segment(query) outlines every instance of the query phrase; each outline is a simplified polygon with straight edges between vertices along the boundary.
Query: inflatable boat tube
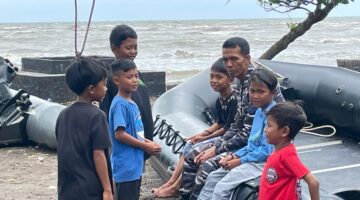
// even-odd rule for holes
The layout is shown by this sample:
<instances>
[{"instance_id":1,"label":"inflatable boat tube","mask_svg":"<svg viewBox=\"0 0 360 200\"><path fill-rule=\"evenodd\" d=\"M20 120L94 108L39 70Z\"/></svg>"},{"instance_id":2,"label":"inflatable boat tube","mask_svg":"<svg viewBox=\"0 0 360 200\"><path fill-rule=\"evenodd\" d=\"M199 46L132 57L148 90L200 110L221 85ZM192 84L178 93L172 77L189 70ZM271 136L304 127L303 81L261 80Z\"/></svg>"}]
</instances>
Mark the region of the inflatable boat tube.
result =
<instances>
[{"instance_id":1,"label":"inflatable boat tube","mask_svg":"<svg viewBox=\"0 0 360 200\"><path fill-rule=\"evenodd\" d=\"M178 160L182 148L185 143L184 139L204 130L209 126L209 110L213 110L215 108L215 104L218 94L211 89L209 82L209 68L191 78L187 81L166 92L157 99L153 106L153 116L155 120L154 129L154 141L158 142L162 147L162 152L159 158L169 166L174 165Z\"/></svg>"},{"instance_id":2,"label":"inflatable boat tube","mask_svg":"<svg viewBox=\"0 0 360 200\"><path fill-rule=\"evenodd\" d=\"M55 129L57 119L60 113L66 106L60 104L47 101L34 96L29 98L33 103L31 107L36 113L32 115L29 115L26 126L26 130L29 140L39 144L45 145L53 150L57 148Z\"/></svg>"},{"instance_id":3,"label":"inflatable boat tube","mask_svg":"<svg viewBox=\"0 0 360 200\"><path fill-rule=\"evenodd\" d=\"M55 131L55 127L57 118L60 113L66 106L60 104L47 101L42 99L35 96L30 96L30 101L32 102L30 114L27 118L25 130L26 130L27 139L41 145L45 145L51 149L56 149L57 145ZM15 95L17 91L11 89L12 94Z\"/></svg>"},{"instance_id":4,"label":"inflatable boat tube","mask_svg":"<svg viewBox=\"0 0 360 200\"><path fill-rule=\"evenodd\" d=\"M306 113L310 121L317 122L321 124L329 123L335 125L337 129L343 130L343 132L356 139L360 139L360 73L358 72L338 67L334 67L313 65L309 65L263 60L259 60L259 62L268 67L278 74L282 75L284 79L281 85L294 90L294 98L304 100ZM286 99L287 98L286 93L284 93Z\"/></svg>"}]
</instances>

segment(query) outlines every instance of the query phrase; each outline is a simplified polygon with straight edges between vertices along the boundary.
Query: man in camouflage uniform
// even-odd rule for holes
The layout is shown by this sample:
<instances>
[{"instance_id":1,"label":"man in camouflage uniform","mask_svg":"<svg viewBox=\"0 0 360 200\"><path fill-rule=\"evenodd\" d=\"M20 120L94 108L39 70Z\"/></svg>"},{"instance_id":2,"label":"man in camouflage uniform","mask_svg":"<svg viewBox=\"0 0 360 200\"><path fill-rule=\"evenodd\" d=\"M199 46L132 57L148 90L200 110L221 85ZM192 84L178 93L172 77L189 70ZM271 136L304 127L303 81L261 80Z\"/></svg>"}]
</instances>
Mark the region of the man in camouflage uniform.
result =
<instances>
[{"instance_id":1,"label":"man in camouflage uniform","mask_svg":"<svg viewBox=\"0 0 360 200\"><path fill-rule=\"evenodd\" d=\"M235 77L235 84L234 88L237 93L238 103L238 109L234 121L221 138L212 143L194 148L185 159L184 169L182 175L182 183L180 191L183 199L197 199L198 196L202 188L209 173L219 168L220 168L218 161L225 155L242 147L247 144L248 134L250 133L253 116L256 110L256 108L251 105L249 101L248 89L249 85L248 80L249 76L253 70L253 68L250 64L250 48L248 43L245 39L238 37L234 37L225 41L222 48L223 57L225 66L231 76ZM280 102L284 100L279 88L276 96L275 101Z\"/></svg>"}]
</instances>

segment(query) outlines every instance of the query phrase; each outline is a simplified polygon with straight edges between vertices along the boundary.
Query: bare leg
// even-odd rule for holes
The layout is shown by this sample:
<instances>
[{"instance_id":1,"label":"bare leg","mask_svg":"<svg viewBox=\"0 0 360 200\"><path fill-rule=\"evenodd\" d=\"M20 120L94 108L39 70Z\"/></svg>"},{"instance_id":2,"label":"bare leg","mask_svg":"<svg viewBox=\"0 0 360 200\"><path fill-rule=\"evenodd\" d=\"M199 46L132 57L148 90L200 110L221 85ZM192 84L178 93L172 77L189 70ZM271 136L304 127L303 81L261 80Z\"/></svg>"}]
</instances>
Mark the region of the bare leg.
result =
<instances>
[{"instance_id":1,"label":"bare leg","mask_svg":"<svg viewBox=\"0 0 360 200\"><path fill-rule=\"evenodd\" d=\"M166 198L170 197L179 196L179 190L181 186L181 176L179 176L175 183L174 183L170 186L162 189L155 192L155 196L159 198Z\"/></svg>"},{"instance_id":2,"label":"bare leg","mask_svg":"<svg viewBox=\"0 0 360 200\"><path fill-rule=\"evenodd\" d=\"M184 161L185 157L183 156L181 156L171 177L166 183L157 188L152 188L152 192L155 193L165 188L169 187L175 183L179 178L182 172L184 164Z\"/></svg>"}]
</instances>

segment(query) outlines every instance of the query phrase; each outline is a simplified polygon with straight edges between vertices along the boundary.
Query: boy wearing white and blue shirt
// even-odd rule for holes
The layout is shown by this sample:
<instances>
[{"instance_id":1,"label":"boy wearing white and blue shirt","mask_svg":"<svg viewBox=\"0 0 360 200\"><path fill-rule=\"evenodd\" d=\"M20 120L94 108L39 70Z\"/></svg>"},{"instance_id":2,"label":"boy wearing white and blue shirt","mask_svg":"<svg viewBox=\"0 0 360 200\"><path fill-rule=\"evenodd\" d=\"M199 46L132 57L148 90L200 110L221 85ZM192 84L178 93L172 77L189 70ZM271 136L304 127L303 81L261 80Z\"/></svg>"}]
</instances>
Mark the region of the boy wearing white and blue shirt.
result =
<instances>
[{"instance_id":1,"label":"boy wearing white and blue shirt","mask_svg":"<svg viewBox=\"0 0 360 200\"><path fill-rule=\"evenodd\" d=\"M138 133L143 131L143 125L141 119L140 112L137 105L133 102L128 101L120 95L114 97L110 108L109 125L111 134L111 138L113 143L112 152L112 162L113 176L116 182L123 182L136 180L140 178L142 174L143 168L143 162L144 150L140 148L137 148L122 142L116 140L115 135L115 130L118 128L124 128L126 133L130 135L140 141L145 140Z\"/></svg>"},{"instance_id":2,"label":"boy wearing white and blue shirt","mask_svg":"<svg viewBox=\"0 0 360 200\"><path fill-rule=\"evenodd\" d=\"M109 126L112 143L112 153L111 157L112 163L112 172L116 187L117 197L118 200L138 200L140 195L141 178L144 164L144 150L151 155L158 154L161 150L161 146L151 141L144 138L144 130L139 109L135 102L131 98L131 93L135 91L139 84L138 74L135 63L129 59L118 59L111 64L113 82L118 88L118 93L113 100L109 112Z\"/></svg>"}]
</instances>

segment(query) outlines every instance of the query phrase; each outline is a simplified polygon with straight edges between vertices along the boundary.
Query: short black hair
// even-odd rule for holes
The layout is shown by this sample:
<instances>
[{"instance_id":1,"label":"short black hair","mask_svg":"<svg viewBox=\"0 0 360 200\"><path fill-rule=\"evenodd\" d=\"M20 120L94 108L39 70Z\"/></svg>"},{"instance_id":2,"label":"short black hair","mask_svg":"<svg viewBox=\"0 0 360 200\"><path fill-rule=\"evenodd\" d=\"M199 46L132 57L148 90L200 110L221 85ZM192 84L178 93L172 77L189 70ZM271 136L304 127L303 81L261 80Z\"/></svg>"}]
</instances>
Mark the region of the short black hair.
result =
<instances>
[{"instance_id":1,"label":"short black hair","mask_svg":"<svg viewBox=\"0 0 360 200\"><path fill-rule=\"evenodd\" d=\"M250 47L248 41L246 39L239 37L233 37L228 39L223 43L223 44L222 48L236 48L238 45L240 48L240 52L241 54L246 56L250 54Z\"/></svg>"},{"instance_id":2,"label":"short black hair","mask_svg":"<svg viewBox=\"0 0 360 200\"><path fill-rule=\"evenodd\" d=\"M137 68L135 62L133 60L126 58L119 58L112 62L111 67L112 75L113 75L119 72L126 72L130 70L135 69Z\"/></svg>"},{"instance_id":3,"label":"short black hair","mask_svg":"<svg viewBox=\"0 0 360 200\"><path fill-rule=\"evenodd\" d=\"M78 95L80 95L84 92L87 87L91 85L95 85L101 81L106 79L107 75L105 68L101 62L94 59L95 58L87 57L80 57L73 62L67 67L65 75L66 75L66 82L71 91Z\"/></svg>"},{"instance_id":4,"label":"short black hair","mask_svg":"<svg viewBox=\"0 0 360 200\"><path fill-rule=\"evenodd\" d=\"M262 68L257 68L251 73L249 79L249 83L254 82L260 83L264 83L268 87L270 91L274 91L276 88L278 84L278 81L274 73L269 70Z\"/></svg>"},{"instance_id":5,"label":"short black hair","mask_svg":"<svg viewBox=\"0 0 360 200\"><path fill-rule=\"evenodd\" d=\"M128 38L132 38L137 39L137 34L135 30L129 26L128 25L122 24L123 25L118 25L112 29L109 39L110 43L110 45L115 45L113 46L119 47L122 43L122 42Z\"/></svg>"},{"instance_id":6,"label":"short black hair","mask_svg":"<svg viewBox=\"0 0 360 200\"><path fill-rule=\"evenodd\" d=\"M230 77L230 76L224 65L224 61L223 58L219 58L218 60L213 63L211 67L211 71L212 71L216 72L221 73L229 77Z\"/></svg>"},{"instance_id":7,"label":"short black hair","mask_svg":"<svg viewBox=\"0 0 360 200\"><path fill-rule=\"evenodd\" d=\"M290 131L288 136L290 140L293 140L299 131L305 126L307 119L306 115L303 109L299 104L298 102L282 102L284 103L279 103L274 106L268 111L267 116L271 116L276 122L279 128L281 128L287 126L289 127Z\"/></svg>"}]
</instances>

